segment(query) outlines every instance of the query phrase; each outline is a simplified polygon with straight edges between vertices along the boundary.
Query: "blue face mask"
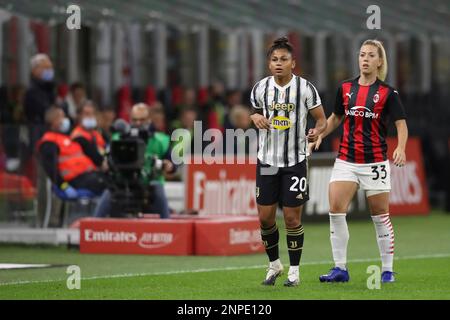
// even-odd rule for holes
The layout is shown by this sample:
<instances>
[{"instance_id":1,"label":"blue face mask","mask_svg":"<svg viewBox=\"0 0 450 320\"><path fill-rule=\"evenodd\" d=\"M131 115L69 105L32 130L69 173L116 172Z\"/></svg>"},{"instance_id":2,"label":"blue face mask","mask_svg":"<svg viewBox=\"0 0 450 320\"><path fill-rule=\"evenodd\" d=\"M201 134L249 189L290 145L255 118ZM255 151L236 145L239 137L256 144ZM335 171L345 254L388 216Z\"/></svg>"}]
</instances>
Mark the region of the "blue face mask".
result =
<instances>
[{"instance_id":1,"label":"blue face mask","mask_svg":"<svg viewBox=\"0 0 450 320\"><path fill-rule=\"evenodd\" d=\"M66 116L61 123L59 130L62 133L67 133L70 129L71 123L70 125L70 121Z\"/></svg>"},{"instance_id":2,"label":"blue face mask","mask_svg":"<svg viewBox=\"0 0 450 320\"><path fill-rule=\"evenodd\" d=\"M95 129L97 126L97 122L95 117L91 117L89 118L84 118L81 123L84 128L88 130Z\"/></svg>"},{"instance_id":3,"label":"blue face mask","mask_svg":"<svg viewBox=\"0 0 450 320\"><path fill-rule=\"evenodd\" d=\"M45 81L52 81L54 77L54 70L52 69L47 69L43 70L43 71L41 75L41 79Z\"/></svg>"}]
</instances>

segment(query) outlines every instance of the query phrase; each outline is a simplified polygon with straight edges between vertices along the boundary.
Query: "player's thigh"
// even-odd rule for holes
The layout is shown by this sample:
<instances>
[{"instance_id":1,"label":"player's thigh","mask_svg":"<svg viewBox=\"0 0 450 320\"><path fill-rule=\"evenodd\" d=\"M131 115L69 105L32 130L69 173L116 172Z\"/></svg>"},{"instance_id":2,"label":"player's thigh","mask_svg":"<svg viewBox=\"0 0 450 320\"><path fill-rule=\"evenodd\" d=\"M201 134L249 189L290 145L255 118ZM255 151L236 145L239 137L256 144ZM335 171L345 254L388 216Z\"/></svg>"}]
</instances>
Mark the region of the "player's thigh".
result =
<instances>
[{"instance_id":1,"label":"player's thigh","mask_svg":"<svg viewBox=\"0 0 450 320\"><path fill-rule=\"evenodd\" d=\"M262 163L258 159L256 177L256 199L259 217L262 227L271 227L275 221L276 210L280 195L280 182L279 169Z\"/></svg>"},{"instance_id":2,"label":"player's thigh","mask_svg":"<svg viewBox=\"0 0 450 320\"><path fill-rule=\"evenodd\" d=\"M301 206L309 200L309 189L308 182L307 165L307 161L305 160L293 166L280 169L281 175L281 200L283 208L285 207L292 208L297 208ZM293 209L288 211L296 212L299 210L297 209Z\"/></svg>"},{"instance_id":3,"label":"player's thigh","mask_svg":"<svg viewBox=\"0 0 450 320\"><path fill-rule=\"evenodd\" d=\"M357 173L361 188L366 191L366 194L370 211L372 215L376 215L388 213L389 209L389 193L391 188L390 175L390 166L388 160L382 162L367 164L358 168Z\"/></svg>"},{"instance_id":4,"label":"player's thigh","mask_svg":"<svg viewBox=\"0 0 450 320\"><path fill-rule=\"evenodd\" d=\"M351 181L334 181L329 183L329 195L330 213L347 213L349 205L355 194L358 188L358 183Z\"/></svg>"},{"instance_id":5,"label":"player's thigh","mask_svg":"<svg viewBox=\"0 0 450 320\"><path fill-rule=\"evenodd\" d=\"M340 159L336 159L331 175L328 193L329 195L330 213L345 213L348 211L348 207L358 187L358 178L356 172L356 165Z\"/></svg>"},{"instance_id":6,"label":"player's thigh","mask_svg":"<svg viewBox=\"0 0 450 320\"><path fill-rule=\"evenodd\" d=\"M368 204L371 215L379 215L389 213L389 192L387 191L372 191L366 193L367 197Z\"/></svg>"},{"instance_id":7,"label":"player's thigh","mask_svg":"<svg viewBox=\"0 0 450 320\"><path fill-rule=\"evenodd\" d=\"M258 205L269 206L279 202L280 194L280 172L279 168L275 167L262 163L258 160L256 170L256 201Z\"/></svg>"}]
</instances>

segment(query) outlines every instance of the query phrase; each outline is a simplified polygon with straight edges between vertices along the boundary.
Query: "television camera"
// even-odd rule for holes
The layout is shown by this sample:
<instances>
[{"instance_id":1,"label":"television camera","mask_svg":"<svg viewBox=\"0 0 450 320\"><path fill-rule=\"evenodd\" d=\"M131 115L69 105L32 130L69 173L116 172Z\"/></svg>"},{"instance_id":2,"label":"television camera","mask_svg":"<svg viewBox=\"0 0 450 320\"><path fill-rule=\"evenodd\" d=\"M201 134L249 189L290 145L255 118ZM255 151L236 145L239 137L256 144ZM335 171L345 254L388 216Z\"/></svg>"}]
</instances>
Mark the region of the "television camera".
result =
<instances>
[{"instance_id":1,"label":"television camera","mask_svg":"<svg viewBox=\"0 0 450 320\"><path fill-rule=\"evenodd\" d=\"M149 212L154 199L154 194L153 189L149 182L152 180L156 173L161 171L163 166L163 162L155 156L146 154L147 142L153 135L153 130L146 128L137 128L131 127L125 120L119 119L114 122L112 130L113 136L107 155L109 167L109 174L113 185L109 188L111 192L111 211L110 215L113 217L135 216L139 213Z\"/></svg>"}]
</instances>

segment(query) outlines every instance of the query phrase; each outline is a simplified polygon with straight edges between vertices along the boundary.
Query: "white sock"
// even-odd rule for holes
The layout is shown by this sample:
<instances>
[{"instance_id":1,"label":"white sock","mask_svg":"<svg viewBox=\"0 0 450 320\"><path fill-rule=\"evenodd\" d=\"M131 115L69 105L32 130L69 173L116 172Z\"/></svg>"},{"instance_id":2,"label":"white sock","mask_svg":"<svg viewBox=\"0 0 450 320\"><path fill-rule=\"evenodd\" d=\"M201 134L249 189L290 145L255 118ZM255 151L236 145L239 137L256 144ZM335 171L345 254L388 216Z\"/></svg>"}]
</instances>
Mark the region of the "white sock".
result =
<instances>
[{"instance_id":1,"label":"white sock","mask_svg":"<svg viewBox=\"0 0 450 320\"><path fill-rule=\"evenodd\" d=\"M289 271L289 273L294 272L299 272L299 266L290 266Z\"/></svg>"},{"instance_id":2,"label":"white sock","mask_svg":"<svg viewBox=\"0 0 450 320\"><path fill-rule=\"evenodd\" d=\"M347 224L346 219L346 213L329 213L330 221L330 238L332 249L333 257L335 264L335 266L341 269L346 270L347 255L347 246L349 238L349 233Z\"/></svg>"},{"instance_id":3,"label":"white sock","mask_svg":"<svg viewBox=\"0 0 450 320\"><path fill-rule=\"evenodd\" d=\"M291 281L295 281L299 276L299 266L290 266L288 273L288 279Z\"/></svg>"},{"instance_id":4,"label":"white sock","mask_svg":"<svg viewBox=\"0 0 450 320\"><path fill-rule=\"evenodd\" d=\"M372 216L377 236L377 241L380 253L382 264L382 272L387 271L393 271L394 245L394 234L393 227L391 223L389 213L381 215Z\"/></svg>"},{"instance_id":5,"label":"white sock","mask_svg":"<svg viewBox=\"0 0 450 320\"><path fill-rule=\"evenodd\" d=\"M271 266L277 266L277 267L281 265L281 263L280 259L277 259L271 262L270 263Z\"/></svg>"}]
</instances>

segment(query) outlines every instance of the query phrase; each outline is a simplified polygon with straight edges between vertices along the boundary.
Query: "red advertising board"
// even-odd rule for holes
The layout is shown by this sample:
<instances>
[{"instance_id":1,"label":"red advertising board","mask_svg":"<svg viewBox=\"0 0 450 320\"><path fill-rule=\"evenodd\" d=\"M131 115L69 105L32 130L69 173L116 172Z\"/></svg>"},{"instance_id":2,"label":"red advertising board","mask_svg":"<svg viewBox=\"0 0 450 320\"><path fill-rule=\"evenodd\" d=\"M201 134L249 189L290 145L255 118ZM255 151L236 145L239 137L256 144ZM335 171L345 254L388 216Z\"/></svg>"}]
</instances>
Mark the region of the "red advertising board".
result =
<instances>
[{"instance_id":1,"label":"red advertising board","mask_svg":"<svg viewBox=\"0 0 450 320\"><path fill-rule=\"evenodd\" d=\"M194 237L194 224L192 220L142 219L103 219L88 218L80 220L80 253L87 253L133 254L153 254L176 255L190 255L194 253L193 239Z\"/></svg>"},{"instance_id":2,"label":"red advertising board","mask_svg":"<svg viewBox=\"0 0 450 320\"><path fill-rule=\"evenodd\" d=\"M225 256L232 255L264 252L260 232L260 225L257 217L230 217L219 219L200 219L195 222L195 255L220 255Z\"/></svg>"},{"instance_id":3,"label":"red advertising board","mask_svg":"<svg viewBox=\"0 0 450 320\"><path fill-rule=\"evenodd\" d=\"M200 215L210 214L257 215L255 195L256 164L238 164L236 160L234 164L205 163L205 161L193 161L187 167L185 183L185 196L186 208L197 210ZM401 168L394 166L391 162L391 178L390 211L391 215L408 215L427 214L430 210L420 142L418 138L410 137L408 141L406 150L407 164ZM327 194L328 179L322 189L317 190L317 182L311 190L310 199L316 199L320 193ZM395 149L397 142L396 138L388 138L388 156L392 163L392 154ZM318 215L317 206L307 206L305 213L306 218L313 218ZM309 164L312 172L320 162L313 156ZM319 214L327 219L328 208ZM330 155L328 159L331 167L334 156ZM319 207L328 206L328 199L323 199L324 204ZM339 143L336 138L334 145L336 151ZM311 177L311 185L318 181L312 180L317 178ZM322 164L321 171L325 169Z\"/></svg>"},{"instance_id":4,"label":"red advertising board","mask_svg":"<svg viewBox=\"0 0 450 320\"><path fill-rule=\"evenodd\" d=\"M232 214L257 215L255 191L256 169L256 164L239 164L236 160L234 164L222 164L212 163L208 164L203 161L199 164L192 160L192 163L187 165L186 171L185 188L185 193L186 208L198 210L200 215L209 214Z\"/></svg>"},{"instance_id":5,"label":"red advertising board","mask_svg":"<svg viewBox=\"0 0 450 320\"><path fill-rule=\"evenodd\" d=\"M390 214L395 215L428 214L430 210L427 187L420 140L417 138L409 138L406 149L406 166L399 168L392 164L392 156L397 144L397 139L393 138L387 138L388 148L388 158L391 163L391 182L390 205Z\"/></svg>"},{"instance_id":6,"label":"red advertising board","mask_svg":"<svg viewBox=\"0 0 450 320\"><path fill-rule=\"evenodd\" d=\"M243 216L208 215L202 216L183 216L179 215L169 220L164 220L152 217L137 219L108 219L84 218L80 219L80 253L137 254L174 255L216 255L224 256L264 252L260 234L259 221L257 217Z\"/></svg>"}]
</instances>

